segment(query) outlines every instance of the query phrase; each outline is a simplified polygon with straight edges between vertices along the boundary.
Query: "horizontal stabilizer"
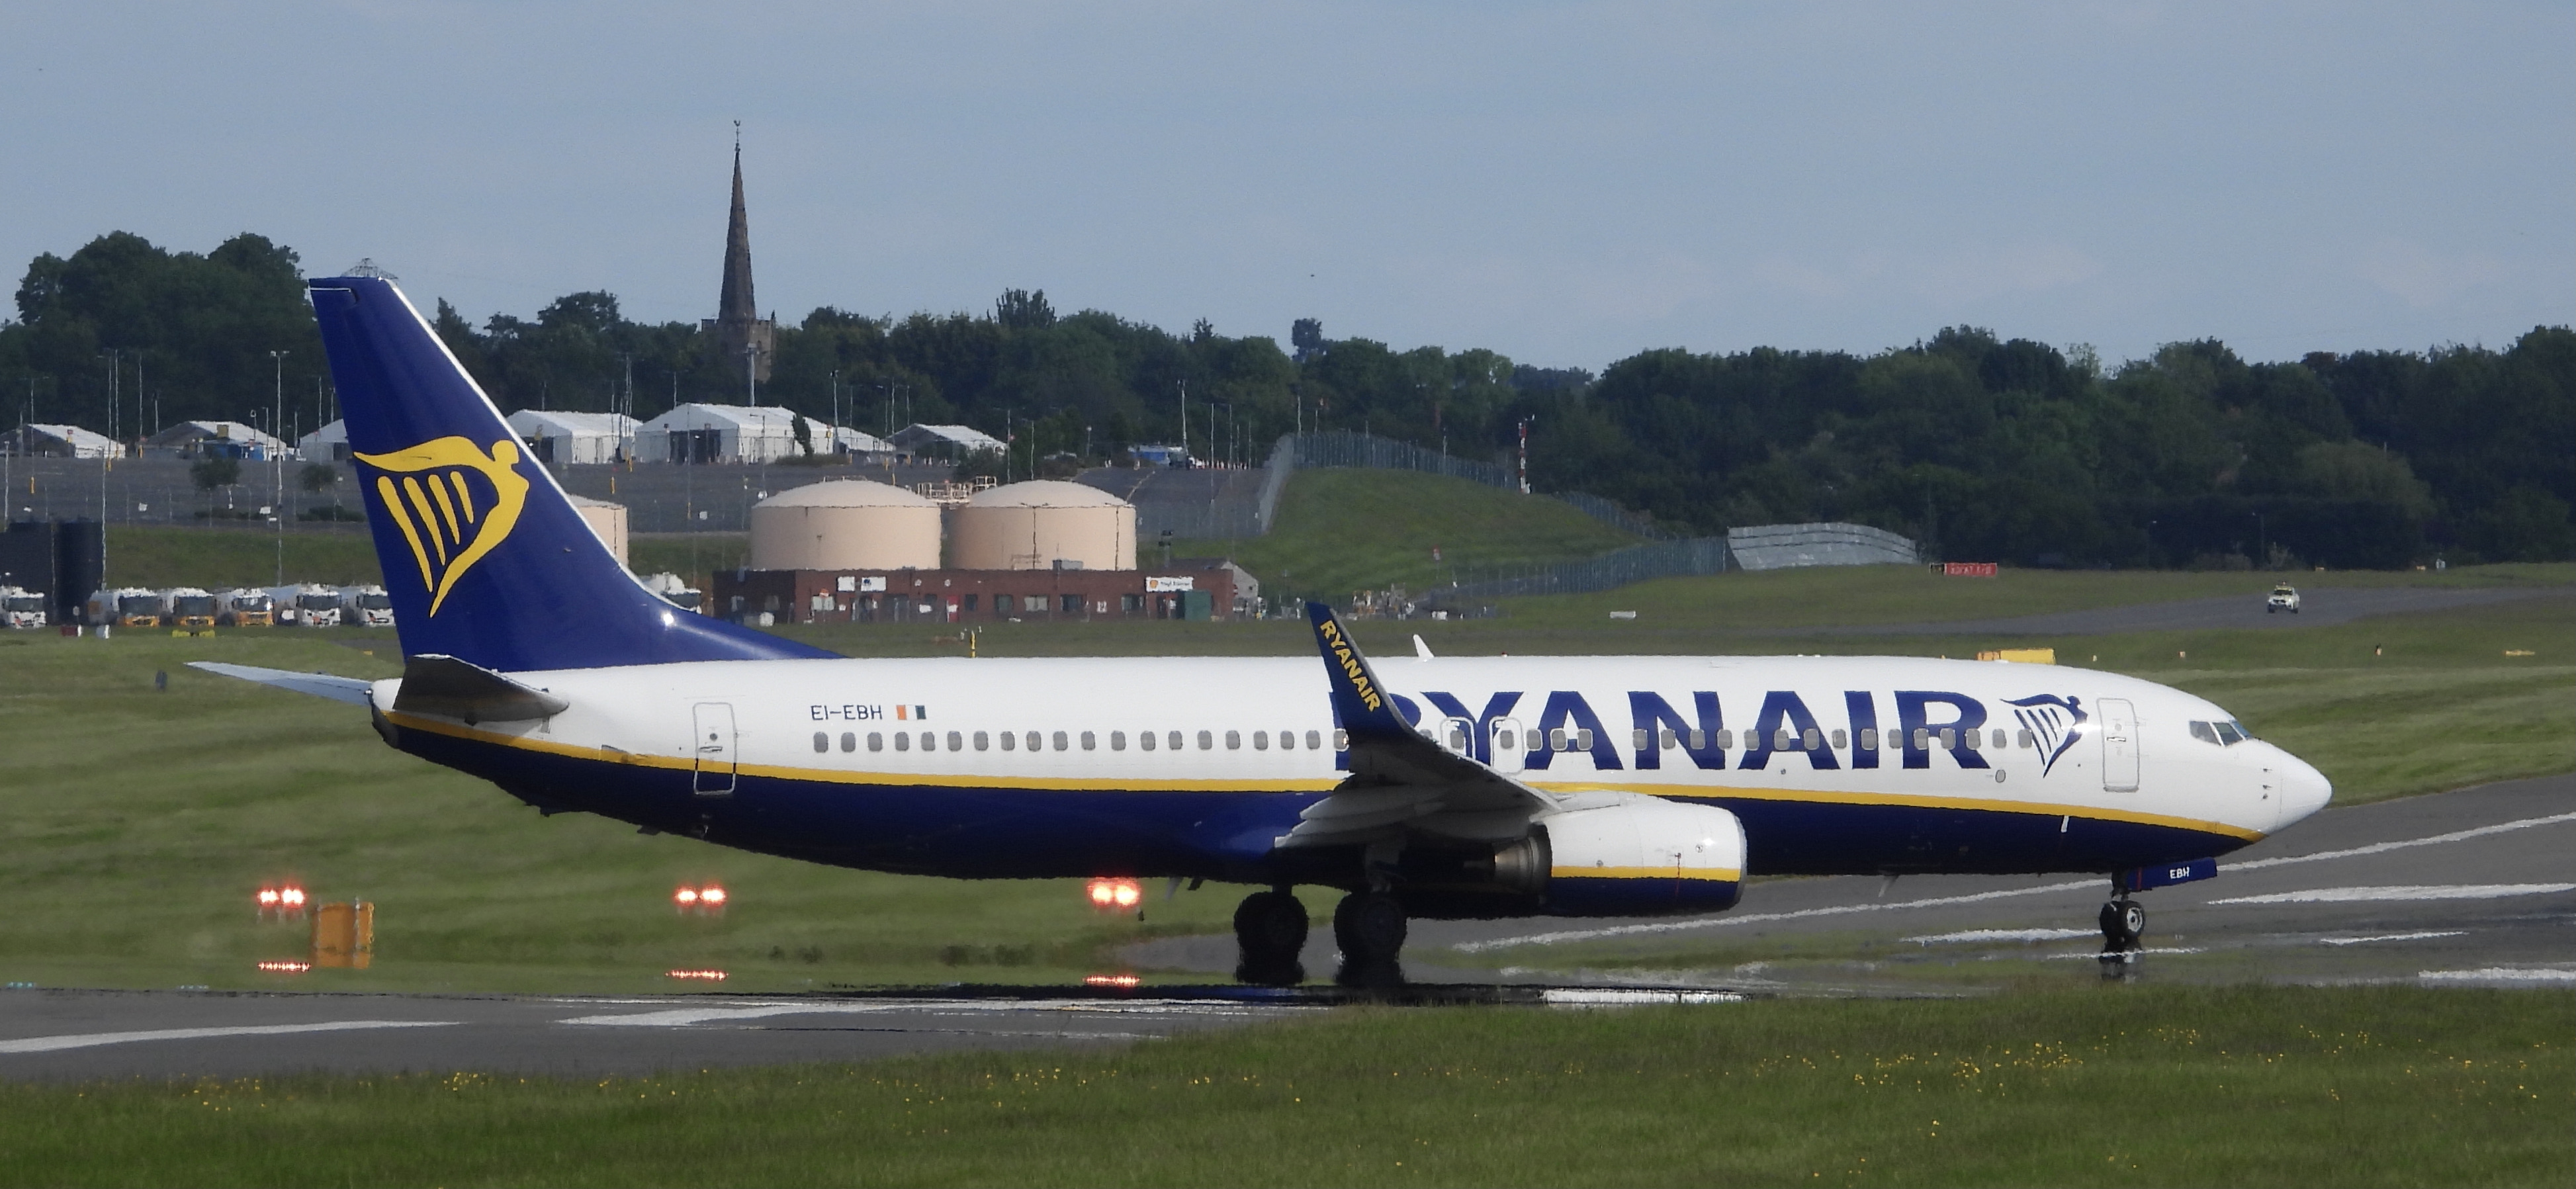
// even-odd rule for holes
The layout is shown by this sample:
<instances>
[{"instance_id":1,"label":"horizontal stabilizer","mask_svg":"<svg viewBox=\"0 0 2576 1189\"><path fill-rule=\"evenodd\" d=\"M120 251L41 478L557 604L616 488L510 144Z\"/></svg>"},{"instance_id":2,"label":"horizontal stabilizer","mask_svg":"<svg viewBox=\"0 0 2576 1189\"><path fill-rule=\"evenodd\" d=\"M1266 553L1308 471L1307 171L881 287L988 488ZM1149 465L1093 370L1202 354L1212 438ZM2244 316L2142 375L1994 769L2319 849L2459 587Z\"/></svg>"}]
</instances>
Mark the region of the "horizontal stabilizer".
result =
<instances>
[{"instance_id":1,"label":"horizontal stabilizer","mask_svg":"<svg viewBox=\"0 0 2576 1189\"><path fill-rule=\"evenodd\" d=\"M460 719L467 723L521 721L549 717L568 708L569 703L562 698L450 656L420 655L407 658L403 679L393 707L396 712L422 714Z\"/></svg>"},{"instance_id":2,"label":"horizontal stabilizer","mask_svg":"<svg viewBox=\"0 0 2576 1189\"><path fill-rule=\"evenodd\" d=\"M217 662L188 662L191 667L220 675L362 706L370 705L369 689L372 683L367 680L314 673L296 672Z\"/></svg>"}]
</instances>

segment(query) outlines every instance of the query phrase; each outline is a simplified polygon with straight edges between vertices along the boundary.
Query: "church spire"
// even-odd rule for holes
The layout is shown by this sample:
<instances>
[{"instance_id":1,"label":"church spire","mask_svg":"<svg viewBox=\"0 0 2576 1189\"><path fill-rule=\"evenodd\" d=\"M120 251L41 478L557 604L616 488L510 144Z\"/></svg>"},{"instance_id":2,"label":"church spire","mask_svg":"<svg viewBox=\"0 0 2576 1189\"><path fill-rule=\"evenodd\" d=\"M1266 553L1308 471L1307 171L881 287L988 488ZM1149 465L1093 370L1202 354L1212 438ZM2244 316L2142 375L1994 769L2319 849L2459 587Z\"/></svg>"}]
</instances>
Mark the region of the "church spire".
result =
<instances>
[{"instance_id":1,"label":"church spire","mask_svg":"<svg viewBox=\"0 0 2576 1189\"><path fill-rule=\"evenodd\" d=\"M718 315L720 322L755 321L758 317L754 294L741 158L740 129L737 121L732 178L731 204Z\"/></svg>"},{"instance_id":2,"label":"church spire","mask_svg":"<svg viewBox=\"0 0 2576 1189\"><path fill-rule=\"evenodd\" d=\"M730 215L717 318L703 322L703 329L715 335L722 355L745 380L746 403L757 403L757 384L769 378L775 336L774 323L760 317L754 295L741 155L740 122L736 120Z\"/></svg>"}]
</instances>

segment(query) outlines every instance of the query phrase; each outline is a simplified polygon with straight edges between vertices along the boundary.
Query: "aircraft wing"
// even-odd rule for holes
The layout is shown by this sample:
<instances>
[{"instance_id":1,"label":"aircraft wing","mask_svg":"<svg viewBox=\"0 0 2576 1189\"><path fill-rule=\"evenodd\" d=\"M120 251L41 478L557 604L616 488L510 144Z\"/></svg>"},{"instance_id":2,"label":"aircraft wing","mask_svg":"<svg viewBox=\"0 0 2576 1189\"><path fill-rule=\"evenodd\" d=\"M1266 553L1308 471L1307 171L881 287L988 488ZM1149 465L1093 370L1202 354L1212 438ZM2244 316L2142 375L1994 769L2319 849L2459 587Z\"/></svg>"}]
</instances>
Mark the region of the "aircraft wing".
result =
<instances>
[{"instance_id":1,"label":"aircraft wing","mask_svg":"<svg viewBox=\"0 0 2576 1189\"><path fill-rule=\"evenodd\" d=\"M370 705L370 681L324 674L296 672L217 662L198 661L187 664L204 671L301 693L362 706Z\"/></svg>"},{"instance_id":2,"label":"aircraft wing","mask_svg":"<svg viewBox=\"0 0 2576 1189\"><path fill-rule=\"evenodd\" d=\"M1403 721L1364 657L1325 604L1309 602L1309 616L1328 673L1334 707L1348 742L1351 776L1302 814L1298 825L1276 842L1283 848L1389 841L1410 830L1478 840L1513 840L1525 835L1530 819L1557 806L1553 797L1464 755L1449 750Z\"/></svg>"}]
</instances>

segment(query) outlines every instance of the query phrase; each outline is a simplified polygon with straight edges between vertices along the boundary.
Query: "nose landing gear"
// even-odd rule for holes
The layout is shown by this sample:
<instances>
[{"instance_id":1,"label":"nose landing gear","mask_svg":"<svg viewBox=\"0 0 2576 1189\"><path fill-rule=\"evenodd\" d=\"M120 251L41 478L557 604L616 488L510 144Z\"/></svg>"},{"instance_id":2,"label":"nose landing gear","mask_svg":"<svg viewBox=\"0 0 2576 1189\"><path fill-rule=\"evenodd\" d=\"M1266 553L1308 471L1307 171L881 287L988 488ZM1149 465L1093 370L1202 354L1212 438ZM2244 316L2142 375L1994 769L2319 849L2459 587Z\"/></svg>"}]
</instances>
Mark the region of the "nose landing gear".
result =
<instances>
[{"instance_id":1,"label":"nose landing gear","mask_svg":"<svg viewBox=\"0 0 2576 1189\"><path fill-rule=\"evenodd\" d=\"M2099 958L2104 978L2123 978L2141 951L2146 919L2144 908L2122 891L2101 907L2097 920L2105 942Z\"/></svg>"}]
</instances>

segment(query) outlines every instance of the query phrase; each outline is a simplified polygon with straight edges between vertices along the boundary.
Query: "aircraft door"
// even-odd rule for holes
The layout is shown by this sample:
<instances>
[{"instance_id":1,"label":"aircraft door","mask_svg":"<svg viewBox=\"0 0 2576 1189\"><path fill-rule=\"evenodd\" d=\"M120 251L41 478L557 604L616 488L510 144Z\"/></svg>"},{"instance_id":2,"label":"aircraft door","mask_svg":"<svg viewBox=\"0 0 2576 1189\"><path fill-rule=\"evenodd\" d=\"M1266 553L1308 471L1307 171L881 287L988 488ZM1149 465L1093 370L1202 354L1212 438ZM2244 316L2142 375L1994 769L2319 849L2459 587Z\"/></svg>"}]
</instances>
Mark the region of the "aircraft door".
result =
<instances>
[{"instance_id":1,"label":"aircraft door","mask_svg":"<svg viewBox=\"0 0 2576 1189\"><path fill-rule=\"evenodd\" d=\"M1525 766L1522 744L1524 740L1521 725L1517 719L1505 718L1492 721L1489 730L1489 765L1498 771L1506 773L1524 772Z\"/></svg>"},{"instance_id":2,"label":"aircraft door","mask_svg":"<svg viewBox=\"0 0 2576 1189\"><path fill-rule=\"evenodd\" d=\"M2136 716L2131 702L2124 699L2101 699L2097 705L2102 721L2103 771L2104 790L2112 792L2135 792L2139 786L2139 757Z\"/></svg>"},{"instance_id":3,"label":"aircraft door","mask_svg":"<svg viewBox=\"0 0 2576 1189\"><path fill-rule=\"evenodd\" d=\"M701 703L694 706L693 720L694 792L702 796L730 796L734 791L736 779L736 732L732 706L722 703Z\"/></svg>"}]
</instances>

